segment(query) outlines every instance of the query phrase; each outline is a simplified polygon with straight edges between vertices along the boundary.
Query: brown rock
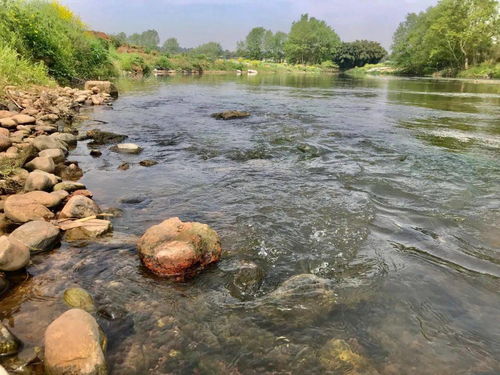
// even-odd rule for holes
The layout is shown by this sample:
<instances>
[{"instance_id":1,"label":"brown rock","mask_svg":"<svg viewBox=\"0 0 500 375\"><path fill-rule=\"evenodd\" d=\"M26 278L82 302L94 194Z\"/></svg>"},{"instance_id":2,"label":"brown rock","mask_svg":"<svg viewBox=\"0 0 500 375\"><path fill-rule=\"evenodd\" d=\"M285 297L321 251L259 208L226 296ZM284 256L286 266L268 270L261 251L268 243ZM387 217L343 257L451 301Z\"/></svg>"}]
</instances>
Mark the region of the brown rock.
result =
<instances>
[{"instance_id":1,"label":"brown rock","mask_svg":"<svg viewBox=\"0 0 500 375\"><path fill-rule=\"evenodd\" d=\"M60 214L60 218L83 218L96 215L101 212L99 208L95 202L89 198L82 195L76 195L71 197L64 207Z\"/></svg>"},{"instance_id":2,"label":"brown rock","mask_svg":"<svg viewBox=\"0 0 500 375\"><path fill-rule=\"evenodd\" d=\"M29 249L23 244L15 239L11 239L5 235L0 238L0 271L15 271L25 267L29 263L30 257Z\"/></svg>"},{"instance_id":3,"label":"brown rock","mask_svg":"<svg viewBox=\"0 0 500 375\"><path fill-rule=\"evenodd\" d=\"M112 227L110 221L106 220L97 219L93 219L82 222L73 222L62 226L61 228L66 231L65 236L65 240L70 241L89 239L96 238L101 236L111 231Z\"/></svg>"},{"instance_id":4,"label":"brown rock","mask_svg":"<svg viewBox=\"0 0 500 375\"><path fill-rule=\"evenodd\" d=\"M211 229L208 225L194 222L183 222L178 218L171 218L163 222L148 229L138 242L138 248L141 259L148 269L156 274L162 276L171 276L179 280L192 276L212 262L218 261L221 255L221 251L220 240L216 232Z\"/></svg>"},{"instance_id":5,"label":"brown rock","mask_svg":"<svg viewBox=\"0 0 500 375\"><path fill-rule=\"evenodd\" d=\"M2 118L4 119L0 119L0 126L7 128L15 128L17 127L17 123L14 119L10 118Z\"/></svg>"},{"instance_id":6,"label":"brown rock","mask_svg":"<svg viewBox=\"0 0 500 375\"><path fill-rule=\"evenodd\" d=\"M39 170L49 173L53 173L55 170L55 165L54 160L50 157L44 156L40 156L35 158L31 161L26 164L25 167L28 171Z\"/></svg>"},{"instance_id":7,"label":"brown rock","mask_svg":"<svg viewBox=\"0 0 500 375\"><path fill-rule=\"evenodd\" d=\"M52 174L42 171L36 170L28 174L24 186L24 191L35 191L39 190L44 191L50 191L53 187L53 186L59 182L58 177Z\"/></svg>"},{"instance_id":8,"label":"brown rock","mask_svg":"<svg viewBox=\"0 0 500 375\"><path fill-rule=\"evenodd\" d=\"M12 143L8 136L0 135L0 151L4 151L11 147Z\"/></svg>"},{"instance_id":9,"label":"brown rock","mask_svg":"<svg viewBox=\"0 0 500 375\"><path fill-rule=\"evenodd\" d=\"M72 309L65 312L49 325L45 333L44 343L45 353L45 359L44 363L46 372L52 375L106 375L107 371L104 354L105 344L106 340L102 331L93 317L85 311L80 309Z\"/></svg>"},{"instance_id":10,"label":"brown rock","mask_svg":"<svg viewBox=\"0 0 500 375\"><path fill-rule=\"evenodd\" d=\"M19 124L23 125L26 124L34 124L36 121L37 120L33 117L29 115L21 114L19 114L12 117L12 119L16 121L18 125Z\"/></svg>"},{"instance_id":11,"label":"brown rock","mask_svg":"<svg viewBox=\"0 0 500 375\"><path fill-rule=\"evenodd\" d=\"M11 233L9 239L15 239L22 243L27 247L28 247L31 253L35 253L49 251L55 248L59 242L59 235L60 233L59 228L45 221L32 221L22 225Z\"/></svg>"},{"instance_id":12,"label":"brown rock","mask_svg":"<svg viewBox=\"0 0 500 375\"><path fill-rule=\"evenodd\" d=\"M4 211L7 218L14 222L21 223L36 220L46 220L54 218L54 214L43 204L39 202L41 201L46 204L49 203L51 204L56 201L50 201L51 198L39 195L38 197L30 196L26 197L27 194L15 194L17 195L11 195L5 202ZM43 194L45 192L34 192L28 194L39 193Z\"/></svg>"},{"instance_id":13,"label":"brown rock","mask_svg":"<svg viewBox=\"0 0 500 375\"><path fill-rule=\"evenodd\" d=\"M98 92L110 94L114 98L118 97L118 92L115 86L109 81L86 81L84 89L87 90L91 90L92 93L94 88L98 88Z\"/></svg>"},{"instance_id":14,"label":"brown rock","mask_svg":"<svg viewBox=\"0 0 500 375\"><path fill-rule=\"evenodd\" d=\"M10 135L10 134L9 130L4 128L0 128L0 135L2 136L9 137Z\"/></svg>"},{"instance_id":15,"label":"brown rock","mask_svg":"<svg viewBox=\"0 0 500 375\"><path fill-rule=\"evenodd\" d=\"M0 110L0 119L9 118L14 116L18 113L5 110Z\"/></svg>"},{"instance_id":16,"label":"brown rock","mask_svg":"<svg viewBox=\"0 0 500 375\"><path fill-rule=\"evenodd\" d=\"M248 117L251 115L249 112L239 111L226 111L224 112L216 113L212 114L212 117L219 120L227 120L238 119Z\"/></svg>"}]
</instances>

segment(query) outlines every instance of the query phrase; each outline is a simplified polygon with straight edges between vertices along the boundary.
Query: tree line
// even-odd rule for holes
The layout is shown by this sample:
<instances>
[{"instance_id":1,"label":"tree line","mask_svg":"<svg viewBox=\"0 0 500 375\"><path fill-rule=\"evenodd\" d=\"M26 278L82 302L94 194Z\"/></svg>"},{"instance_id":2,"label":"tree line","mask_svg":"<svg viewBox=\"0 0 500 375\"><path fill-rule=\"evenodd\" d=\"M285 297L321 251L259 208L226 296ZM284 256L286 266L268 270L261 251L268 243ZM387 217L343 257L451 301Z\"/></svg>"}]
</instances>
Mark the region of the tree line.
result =
<instances>
[{"instance_id":1,"label":"tree line","mask_svg":"<svg viewBox=\"0 0 500 375\"><path fill-rule=\"evenodd\" d=\"M402 71L409 74L427 74L435 72L448 70L452 73L463 69L467 70L472 65L476 65L486 62L496 63L500 62L500 27L499 4L497 0L440 0L437 5L418 14L410 13L397 29L394 35L393 40L391 61Z\"/></svg>"},{"instance_id":2,"label":"tree line","mask_svg":"<svg viewBox=\"0 0 500 375\"><path fill-rule=\"evenodd\" d=\"M256 27L251 30L243 41L238 42L236 52L224 50L220 44L216 42L205 43L195 48L182 48L176 38L168 38L160 47L160 39L158 33L154 30L149 30L142 33L128 36L124 32L113 36L120 43L127 43L158 50L171 55L182 53L203 55L213 58L221 58L242 57L254 60L263 60L277 62L288 62L294 64L304 64L308 65L321 64L327 62L336 64L345 70L370 63L378 63L387 55L387 51L377 42L364 40L352 42L342 42L335 30L325 22L305 14L292 24L289 33L279 31L275 32L261 27Z\"/></svg>"}]
</instances>

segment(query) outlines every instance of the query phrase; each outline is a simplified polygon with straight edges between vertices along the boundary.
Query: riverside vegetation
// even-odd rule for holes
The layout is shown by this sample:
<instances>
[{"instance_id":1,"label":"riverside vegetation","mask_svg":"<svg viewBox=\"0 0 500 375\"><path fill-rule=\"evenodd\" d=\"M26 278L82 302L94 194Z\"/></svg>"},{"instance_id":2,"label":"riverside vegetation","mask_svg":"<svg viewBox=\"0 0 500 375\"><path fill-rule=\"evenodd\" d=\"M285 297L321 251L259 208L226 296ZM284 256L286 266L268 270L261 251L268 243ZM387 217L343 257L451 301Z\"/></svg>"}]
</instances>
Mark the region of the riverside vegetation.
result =
<instances>
[{"instance_id":1,"label":"riverside vegetation","mask_svg":"<svg viewBox=\"0 0 500 375\"><path fill-rule=\"evenodd\" d=\"M90 156L98 158L103 154L96 146L109 145L112 152L139 155L144 149L133 143L124 143L127 135L95 130L80 132L72 126L81 109L90 106L111 106L118 92L112 83L101 79L116 77L123 72L135 75L145 74L156 69L174 72L236 71L255 70L274 72L320 72L354 68L383 73L392 69L375 65L388 54L378 43L369 41L342 42L333 29L323 21L304 15L292 25L288 34L255 27L239 45L237 52L224 51L218 43L210 42L190 50L181 48L175 39L170 38L160 47L158 33L152 29L140 34L111 36L89 30L70 10L54 1L0 1L0 86L2 90L0 105L0 200L1 204L0 227L0 294L9 293L12 284L19 288L18 278L36 255L57 248L62 241L99 241L112 231L113 209L103 210L93 200L93 193L78 181L84 173L77 163L68 159L69 152L80 141L89 140ZM91 295L81 287L69 287L61 293L61 303L70 308L55 318L45 331L43 349L33 348L19 356L23 343L10 332L7 325L0 323L0 357L6 357L4 364L9 370L23 373L78 374L108 374L105 354L108 344L106 335L97 322L104 315L109 322L115 320L115 312L101 311ZM222 257L220 236L207 225L170 218L146 230L137 242L138 255L144 266L153 274L184 282ZM488 27L498 24L491 7L496 1L466 1L469 7L459 14L476 18L468 24L482 24L483 40L476 36L451 34L444 40L460 49L461 55L452 50L441 54L441 60L425 53L420 65L402 57L416 52L402 49L415 37L412 15L397 31L392 61L397 72L423 74L446 69L483 73L494 59L497 48L495 30ZM332 311L340 304L350 305L339 296L331 280L310 274L300 274L288 278L272 292L246 304L254 309L257 314L277 326L303 328ZM357 342L333 338L311 355L309 347L284 348L308 359L296 364L307 368L309 360L326 372L347 371L369 374L379 374ZM234 294L244 301L247 295L259 287L263 276L255 262L241 262ZM437 7L428 10L415 25L422 29L420 22L440 21L436 14L447 14L447 0L442 0ZM228 111L212 114L216 120L231 120L251 117L250 112ZM258 150L245 155L234 155L235 159L265 159L265 151ZM210 363L208 372L231 372L222 362ZM314 158L318 156L308 145L298 145L297 150ZM158 328L169 326L169 317L159 317ZM158 163L153 160L141 160L139 166L150 167ZM261 335L267 344L275 339L269 335ZM167 357L174 358L180 355L172 348ZM58 85L84 85L83 89L64 87ZM117 168L127 170L130 166L125 162ZM264 330L256 329L258 337Z\"/></svg>"}]
</instances>

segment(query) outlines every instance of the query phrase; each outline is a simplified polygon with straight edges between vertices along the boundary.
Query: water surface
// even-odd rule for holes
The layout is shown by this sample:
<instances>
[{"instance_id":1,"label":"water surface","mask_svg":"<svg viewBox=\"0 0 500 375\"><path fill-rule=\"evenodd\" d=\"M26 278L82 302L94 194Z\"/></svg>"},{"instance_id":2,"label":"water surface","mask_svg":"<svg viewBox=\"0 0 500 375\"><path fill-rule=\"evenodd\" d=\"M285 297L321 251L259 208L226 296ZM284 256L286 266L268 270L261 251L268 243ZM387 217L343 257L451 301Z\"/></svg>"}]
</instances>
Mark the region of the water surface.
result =
<instances>
[{"instance_id":1,"label":"water surface","mask_svg":"<svg viewBox=\"0 0 500 375\"><path fill-rule=\"evenodd\" d=\"M191 77L180 76L121 82L122 94L112 108L100 108L88 113L92 119L80 125L81 131L96 128L128 135L129 140L145 148L141 155L121 155L101 146L102 158L92 159L83 141L71 155L85 171L83 180L101 206L124 210L114 221L115 237L96 244L63 245L61 249L34 257L29 276L1 301L0 315L29 348L41 344L45 326L65 309L60 297L65 288L79 284L93 294L100 311L98 318L109 339L108 360L111 374L249 374L352 373L348 370L330 373L319 358L322 347L331 339L344 339L381 374L498 374L500 370L500 85L418 79L356 79L325 75L260 75L253 77L213 76ZM224 252L222 261L188 283L176 284L152 276L141 266L132 241L149 227L171 216L209 224L221 235ZM339 297L338 306L305 325L280 324L259 314L255 306L289 277L309 272L330 281ZM237 274L250 261L258 267L258 282L243 292ZM251 111L251 118L231 121L212 120L210 113L232 109ZM160 164L146 169L138 164L143 159L154 159ZM116 169L123 161L131 165L127 171Z\"/></svg>"}]
</instances>

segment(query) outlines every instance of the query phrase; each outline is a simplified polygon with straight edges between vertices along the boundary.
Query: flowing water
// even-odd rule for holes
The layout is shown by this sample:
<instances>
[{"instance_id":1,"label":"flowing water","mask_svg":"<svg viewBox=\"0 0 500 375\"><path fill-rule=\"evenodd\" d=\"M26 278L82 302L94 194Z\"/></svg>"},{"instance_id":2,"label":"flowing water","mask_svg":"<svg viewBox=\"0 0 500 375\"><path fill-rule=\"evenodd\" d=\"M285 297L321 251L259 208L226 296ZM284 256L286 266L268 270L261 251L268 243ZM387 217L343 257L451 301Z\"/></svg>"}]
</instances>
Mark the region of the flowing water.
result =
<instances>
[{"instance_id":1,"label":"flowing water","mask_svg":"<svg viewBox=\"0 0 500 375\"><path fill-rule=\"evenodd\" d=\"M78 126L83 131L94 128L129 135L129 140L145 148L141 155L119 155L102 146L103 157L92 159L84 141L70 155L85 171L83 180L102 207L123 212L113 220L115 236L97 243L66 244L51 253L36 255L27 273L0 302L0 317L25 344L25 352L42 343L44 328L66 308L60 299L65 288L79 284L94 296L99 312L96 317L109 338L107 357L111 374L492 374L500 374L500 85L419 79L356 79L325 75L178 77L121 82L122 95L111 108L100 108L87 113L92 118ZM154 277L141 266L133 243L148 227L172 216L209 224L220 234L224 251L222 260L185 284ZM298 274L313 274L326 280L335 293L335 306L324 309L321 291L294 295L296 306L282 306L274 291L287 279ZM366 366L336 366L334 355L327 350L332 339L345 340ZM251 118L218 122L209 114L232 109L251 111ZM137 163L146 158L159 163L147 169ZM124 161L131 165L126 171L116 169Z\"/></svg>"}]
</instances>

